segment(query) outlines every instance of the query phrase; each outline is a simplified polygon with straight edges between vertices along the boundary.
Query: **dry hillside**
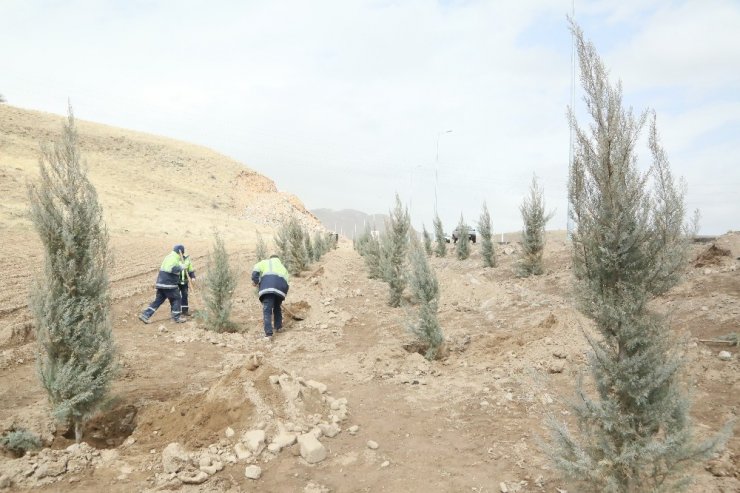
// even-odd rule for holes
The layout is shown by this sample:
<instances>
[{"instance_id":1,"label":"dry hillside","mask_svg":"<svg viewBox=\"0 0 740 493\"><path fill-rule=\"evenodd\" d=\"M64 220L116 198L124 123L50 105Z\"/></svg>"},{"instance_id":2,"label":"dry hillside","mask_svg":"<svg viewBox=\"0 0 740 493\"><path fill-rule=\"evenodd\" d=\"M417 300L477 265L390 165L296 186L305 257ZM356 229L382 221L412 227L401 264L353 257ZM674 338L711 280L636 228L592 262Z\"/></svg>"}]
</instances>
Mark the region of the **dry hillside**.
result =
<instances>
[{"instance_id":1,"label":"dry hillside","mask_svg":"<svg viewBox=\"0 0 740 493\"><path fill-rule=\"evenodd\" d=\"M122 366L113 388L113 399L87 427L83 445L77 447L50 419L46 396L35 375L33 343L3 339L0 343L0 431L22 425L42 436L49 448L20 458L0 457L0 487L13 491L128 492L132 491L233 492L573 492L546 460L539 439L547 433L542 423L549 413L568 421L567 401L574 395L575 381L585 368L587 346L581 332L590 325L572 306L568 245L562 233L550 233L545 255L546 274L528 280L514 277L517 244L498 247L499 266L483 270L477 244L470 259L461 262L451 257L431 259L443 292L439 312L448 351L443 360L428 362L415 352L404 327L414 307L388 308L386 284L367 278L364 263L346 240L292 282L287 307L294 315L271 344L261 338L261 310L245 275L237 288L234 319L245 331L237 334L212 334L195 322L175 326L161 309L152 325L142 325L135 316L152 299L151 283L159 258L172 242L173 233L139 224L128 226L116 226L116 253L142 272L127 279L118 265L112 318ZM693 399L692 413L698 438L709 437L739 411L740 387L737 347L711 341L740 327L740 232L718 238L717 248L699 244L684 281L657 302L655 308L667 315L687 357L684 379ZM740 492L740 440L732 437L726 449L711 460L687 470L696 480L690 492ZM186 241L207 246L209 217L253 231L256 219L235 213L258 205L247 200L231 210L226 199L218 209L203 210L203 238L192 228ZM33 253L13 246L14 261L4 273L17 290L24 290ZM7 226L4 215L2 232L32 245L35 241L21 221ZM233 175L223 171L222 188L213 192L227 198L234 189ZM252 266L249 248L238 248L233 255L239 265ZM0 326L7 330L19 310L0 312ZM141 195L142 217L146 217L148 204ZM729 361L717 357L722 350L731 352ZM138 255L125 255L129 245Z\"/></svg>"},{"instance_id":2,"label":"dry hillside","mask_svg":"<svg viewBox=\"0 0 740 493\"><path fill-rule=\"evenodd\" d=\"M139 289L148 289L162 258L175 243L184 243L196 259L203 260L212 242L212 232L215 227L225 237L227 248L237 251L251 251L259 231L268 241L275 225L295 212L311 229L321 226L294 195L279 192L271 180L235 161L206 148L174 140L77 120L82 152L88 166L90 177L98 192L110 233L115 262L112 274L114 296L119 298ZM25 308L29 283L33 272L40 267L40 245L27 216L26 182L36 179L41 146L60 135L63 117L0 105L0 225L1 245L7 274L0 277L0 314L13 314L0 322L0 341L8 338L10 333L28 326L28 317Z\"/></svg>"}]
</instances>

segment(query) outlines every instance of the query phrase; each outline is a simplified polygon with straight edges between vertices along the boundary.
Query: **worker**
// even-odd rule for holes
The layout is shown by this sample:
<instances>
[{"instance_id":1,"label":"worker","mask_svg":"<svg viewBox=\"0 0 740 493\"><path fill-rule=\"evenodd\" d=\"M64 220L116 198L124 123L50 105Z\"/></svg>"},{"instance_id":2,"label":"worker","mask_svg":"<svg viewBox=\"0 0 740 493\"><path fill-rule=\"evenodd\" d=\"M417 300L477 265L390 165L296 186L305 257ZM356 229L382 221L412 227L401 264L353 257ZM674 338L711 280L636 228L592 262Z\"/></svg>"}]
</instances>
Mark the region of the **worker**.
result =
<instances>
[{"instance_id":1,"label":"worker","mask_svg":"<svg viewBox=\"0 0 740 493\"><path fill-rule=\"evenodd\" d=\"M184 268L180 273L178 286L181 297L181 313L185 316L189 315L188 297L189 285L190 283L194 289L195 287L195 281L196 277L193 265L189 255L183 254Z\"/></svg>"},{"instance_id":2,"label":"worker","mask_svg":"<svg viewBox=\"0 0 740 493\"><path fill-rule=\"evenodd\" d=\"M262 260L255 265L251 275L253 286L259 286L258 291L259 299L263 306L263 316L265 339L271 342L273 334L273 315L275 332L282 332L282 314L281 305L287 295L289 288L289 274L277 255L271 255L268 259Z\"/></svg>"},{"instance_id":3,"label":"worker","mask_svg":"<svg viewBox=\"0 0 740 493\"><path fill-rule=\"evenodd\" d=\"M164 259L161 265L155 285L156 289L156 296L153 302L139 315L139 319L146 324L151 323L151 317L159 307L165 300L169 300L171 309L171 317L174 322L179 323L186 322L181 316L181 297L179 287L180 273L186 269L184 258L185 248L182 244L176 244L173 249Z\"/></svg>"}]
</instances>

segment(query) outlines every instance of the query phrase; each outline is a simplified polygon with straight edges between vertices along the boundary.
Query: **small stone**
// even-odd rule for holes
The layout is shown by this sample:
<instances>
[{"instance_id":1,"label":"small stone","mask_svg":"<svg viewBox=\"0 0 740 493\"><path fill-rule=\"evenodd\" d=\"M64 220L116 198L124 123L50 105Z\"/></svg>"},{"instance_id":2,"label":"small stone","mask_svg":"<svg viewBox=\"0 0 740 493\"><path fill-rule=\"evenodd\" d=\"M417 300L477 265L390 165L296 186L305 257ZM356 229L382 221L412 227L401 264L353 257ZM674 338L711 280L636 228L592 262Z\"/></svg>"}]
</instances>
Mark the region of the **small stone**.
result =
<instances>
[{"instance_id":1,"label":"small stone","mask_svg":"<svg viewBox=\"0 0 740 493\"><path fill-rule=\"evenodd\" d=\"M248 459L251 455L251 454L247 448L242 442L238 443L234 446L234 451L238 460Z\"/></svg>"},{"instance_id":2,"label":"small stone","mask_svg":"<svg viewBox=\"0 0 740 493\"><path fill-rule=\"evenodd\" d=\"M181 481L186 484L201 484L207 480L209 476L208 474L202 471L198 470L199 471L182 471L177 474L177 478Z\"/></svg>"},{"instance_id":3,"label":"small stone","mask_svg":"<svg viewBox=\"0 0 740 493\"><path fill-rule=\"evenodd\" d=\"M260 467L256 465L251 465L246 467L245 472L245 477L249 479L256 480L260 478L262 473L262 471Z\"/></svg>"},{"instance_id":4,"label":"small stone","mask_svg":"<svg viewBox=\"0 0 740 493\"><path fill-rule=\"evenodd\" d=\"M269 378L270 383L274 385L278 384L279 382L279 376L277 375L270 375Z\"/></svg>"},{"instance_id":5,"label":"small stone","mask_svg":"<svg viewBox=\"0 0 740 493\"><path fill-rule=\"evenodd\" d=\"M387 468L390 464L391 463L387 460L383 462L380 467L383 468Z\"/></svg>"},{"instance_id":6,"label":"small stone","mask_svg":"<svg viewBox=\"0 0 740 493\"><path fill-rule=\"evenodd\" d=\"M298 443L300 447L300 456L309 463L311 464L320 462L326 458L327 454L326 448L318 440L315 436L309 433L310 434L305 434L298 437Z\"/></svg>"},{"instance_id":7,"label":"small stone","mask_svg":"<svg viewBox=\"0 0 740 493\"><path fill-rule=\"evenodd\" d=\"M308 380L307 382L306 380L306 385L311 388L313 388L317 390L322 394L326 392L328 387L324 384L320 382L312 380Z\"/></svg>"},{"instance_id":8,"label":"small stone","mask_svg":"<svg viewBox=\"0 0 740 493\"><path fill-rule=\"evenodd\" d=\"M208 474L208 475L212 475L222 470L223 470L224 466L222 462L218 461L214 461L211 465L205 466L201 465L200 470Z\"/></svg>"},{"instance_id":9,"label":"small stone","mask_svg":"<svg viewBox=\"0 0 740 493\"><path fill-rule=\"evenodd\" d=\"M330 424L322 423L318 425L318 426L322 433L329 438L334 438L338 434L339 434L341 430L339 426L335 423Z\"/></svg>"},{"instance_id":10,"label":"small stone","mask_svg":"<svg viewBox=\"0 0 740 493\"><path fill-rule=\"evenodd\" d=\"M243 435L242 440L250 451L255 455L259 455L263 448L264 448L266 437L265 431L261 429L251 430L247 432Z\"/></svg>"},{"instance_id":11,"label":"small stone","mask_svg":"<svg viewBox=\"0 0 740 493\"><path fill-rule=\"evenodd\" d=\"M158 328L158 332L162 333L166 333L167 331L166 325L160 324Z\"/></svg>"},{"instance_id":12,"label":"small stone","mask_svg":"<svg viewBox=\"0 0 740 493\"><path fill-rule=\"evenodd\" d=\"M185 467L190 461L189 455L185 450L182 445L174 441L166 446L162 453L162 463L164 471L170 473L176 473Z\"/></svg>"},{"instance_id":13,"label":"small stone","mask_svg":"<svg viewBox=\"0 0 740 493\"><path fill-rule=\"evenodd\" d=\"M548 372L554 374L558 374L563 372L565 367L565 363L561 360L557 360L550 363L548 367Z\"/></svg>"},{"instance_id":14,"label":"small stone","mask_svg":"<svg viewBox=\"0 0 740 493\"><path fill-rule=\"evenodd\" d=\"M234 436L235 435L235 431L230 427L227 427L225 431L225 436L228 438L230 438Z\"/></svg>"},{"instance_id":15,"label":"small stone","mask_svg":"<svg viewBox=\"0 0 740 493\"><path fill-rule=\"evenodd\" d=\"M718 356L719 356L719 359L723 361L728 361L732 359L732 355L730 352L726 351L721 351Z\"/></svg>"},{"instance_id":16,"label":"small stone","mask_svg":"<svg viewBox=\"0 0 740 493\"><path fill-rule=\"evenodd\" d=\"M123 445L127 447L133 445L136 441L137 440L133 437L129 436L124 442Z\"/></svg>"},{"instance_id":17,"label":"small stone","mask_svg":"<svg viewBox=\"0 0 740 493\"><path fill-rule=\"evenodd\" d=\"M359 427L358 425L354 425L348 428L348 432L352 435L354 435L359 431Z\"/></svg>"},{"instance_id":18,"label":"small stone","mask_svg":"<svg viewBox=\"0 0 740 493\"><path fill-rule=\"evenodd\" d=\"M373 450L374 450L378 449L379 445L378 443L372 440L368 440L367 445L367 447Z\"/></svg>"},{"instance_id":19,"label":"small stone","mask_svg":"<svg viewBox=\"0 0 740 493\"><path fill-rule=\"evenodd\" d=\"M505 482L500 482L500 485L499 485L501 493L508 493L509 491L507 486Z\"/></svg>"},{"instance_id":20,"label":"small stone","mask_svg":"<svg viewBox=\"0 0 740 493\"><path fill-rule=\"evenodd\" d=\"M481 402L480 400L480 406L483 407L487 407L491 404L486 400L482 400Z\"/></svg>"},{"instance_id":21,"label":"small stone","mask_svg":"<svg viewBox=\"0 0 740 493\"><path fill-rule=\"evenodd\" d=\"M212 463L211 457L208 455L204 455L200 457L199 462L199 467L203 467L210 466Z\"/></svg>"}]
</instances>

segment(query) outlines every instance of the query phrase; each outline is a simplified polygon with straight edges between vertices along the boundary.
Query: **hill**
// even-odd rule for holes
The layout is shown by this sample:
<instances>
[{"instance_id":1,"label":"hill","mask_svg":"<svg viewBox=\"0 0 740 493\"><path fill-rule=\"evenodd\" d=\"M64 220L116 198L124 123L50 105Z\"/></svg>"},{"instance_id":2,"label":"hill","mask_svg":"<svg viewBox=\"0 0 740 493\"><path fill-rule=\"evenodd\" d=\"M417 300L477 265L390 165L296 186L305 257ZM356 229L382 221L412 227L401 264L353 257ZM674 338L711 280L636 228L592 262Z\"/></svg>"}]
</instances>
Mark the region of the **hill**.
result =
<instances>
[{"instance_id":1,"label":"hill","mask_svg":"<svg viewBox=\"0 0 740 493\"><path fill-rule=\"evenodd\" d=\"M370 225L371 229L376 230L381 232L385 230L385 222L389 217L385 214L369 214L356 210L351 209L335 210L322 208L320 209L312 209L311 212L315 215L325 228L331 231L335 231L348 238L352 238L355 232L359 235L364 231L366 224Z\"/></svg>"}]
</instances>

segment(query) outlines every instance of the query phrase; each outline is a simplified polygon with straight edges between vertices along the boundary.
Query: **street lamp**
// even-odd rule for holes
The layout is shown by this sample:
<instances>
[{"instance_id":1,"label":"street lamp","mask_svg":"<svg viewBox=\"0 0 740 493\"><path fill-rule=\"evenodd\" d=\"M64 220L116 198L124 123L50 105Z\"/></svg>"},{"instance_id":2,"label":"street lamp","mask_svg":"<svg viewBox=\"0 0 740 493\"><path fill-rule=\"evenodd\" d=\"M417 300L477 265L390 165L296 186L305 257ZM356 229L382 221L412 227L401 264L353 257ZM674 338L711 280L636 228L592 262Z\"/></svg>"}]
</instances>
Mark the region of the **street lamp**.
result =
<instances>
[{"instance_id":1,"label":"street lamp","mask_svg":"<svg viewBox=\"0 0 740 493\"><path fill-rule=\"evenodd\" d=\"M435 177L435 214L437 214L437 194L438 178L439 156L439 143L440 137L444 134L451 133L452 129L440 132L437 134L436 145L436 154Z\"/></svg>"}]
</instances>

